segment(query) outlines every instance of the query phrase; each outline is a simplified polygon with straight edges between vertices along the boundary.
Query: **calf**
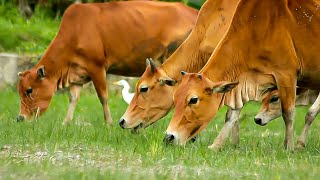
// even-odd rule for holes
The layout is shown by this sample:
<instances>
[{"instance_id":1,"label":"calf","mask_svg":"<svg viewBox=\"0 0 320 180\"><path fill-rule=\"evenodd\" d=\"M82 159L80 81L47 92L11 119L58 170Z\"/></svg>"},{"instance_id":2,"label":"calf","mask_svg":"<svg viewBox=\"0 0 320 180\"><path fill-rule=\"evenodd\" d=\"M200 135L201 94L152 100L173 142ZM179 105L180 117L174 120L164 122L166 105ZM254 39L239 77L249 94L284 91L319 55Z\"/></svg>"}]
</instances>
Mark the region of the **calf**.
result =
<instances>
[{"instance_id":1,"label":"calf","mask_svg":"<svg viewBox=\"0 0 320 180\"><path fill-rule=\"evenodd\" d=\"M305 118L305 124L302 133L299 138L298 142L298 146L303 147L305 146L306 139L308 132L309 129L312 123L320 111L320 98L319 91L311 90L306 90L300 93L297 92L296 102L296 106L304 106L312 104L312 105L309 109L307 114ZM274 119L279 118L282 114L281 103L279 98L279 94L278 90L274 90L267 96L263 99L261 108L260 109L258 113L255 117L254 119L257 124L261 125L265 125Z\"/></svg>"}]
</instances>

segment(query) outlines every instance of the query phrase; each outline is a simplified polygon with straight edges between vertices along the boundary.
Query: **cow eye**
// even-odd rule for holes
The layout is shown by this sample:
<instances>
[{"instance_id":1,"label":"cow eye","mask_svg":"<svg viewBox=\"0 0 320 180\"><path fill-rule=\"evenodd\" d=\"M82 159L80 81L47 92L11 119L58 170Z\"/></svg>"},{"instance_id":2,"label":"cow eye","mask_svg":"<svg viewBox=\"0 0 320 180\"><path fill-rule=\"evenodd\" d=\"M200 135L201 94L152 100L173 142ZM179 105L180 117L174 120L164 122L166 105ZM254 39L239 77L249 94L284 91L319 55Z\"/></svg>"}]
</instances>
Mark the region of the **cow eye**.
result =
<instances>
[{"instance_id":1,"label":"cow eye","mask_svg":"<svg viewBox=\"0 0 320 180\"><path fill-rule=\"evenodd\" d=\"M143 86L141 87L140 88L140 92L147 92L148 91L148 87L147 86Z\"/></svg>"},{"instance_id":2,"label":"cow eye","mask_svg":"<svg viewBox=\"0 0 320 180\"><path fill-rule=\"evenodd\" d=\"M32 94L32 88L31 87L26 90L26 94L28 95Z\"/></svg>"},{"instance_id":3,"label":"cow eye","mask_svg":"<svg viewBox=\"0 0 320 180\"><path fill-rule=\"evenodd\" d=\"M279 96L274 96L270 99L270 103L273 103L278 101L279 100Z\"/></svg>"},{"instance_id":4,"label":"cow eye","mask_svg":"<svg viewBox=\"0 0 320 180\"><path fill-rule=\"evenodd\" d=\"M189 104L188 102L189 105L194 104L196 104L198 101L198 97L194 96L189 100Z\"/></svg>"}]
</instances>

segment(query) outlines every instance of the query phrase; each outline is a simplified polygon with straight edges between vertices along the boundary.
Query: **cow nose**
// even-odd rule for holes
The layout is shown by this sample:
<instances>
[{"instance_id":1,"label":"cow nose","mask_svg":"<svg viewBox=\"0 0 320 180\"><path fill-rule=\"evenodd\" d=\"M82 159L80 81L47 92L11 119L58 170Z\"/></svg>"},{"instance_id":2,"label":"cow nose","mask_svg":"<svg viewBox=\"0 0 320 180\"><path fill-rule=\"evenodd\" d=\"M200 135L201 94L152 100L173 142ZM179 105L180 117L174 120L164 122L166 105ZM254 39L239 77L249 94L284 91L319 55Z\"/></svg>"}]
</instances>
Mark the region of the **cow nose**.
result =
<instances>
[{"instance_id":1,"label":"cow nose","mask_svg":"<svg viewBox=\"0 0 320 180\"><path fill-rule=\"evenodd\" d=\"M172 143L175 137L173 136L175 135L170 134L166 134L164 139L163 140L164 143Z\"/></svg>"},{"instance_id":2,"label":"cow nose","mask_svg":"<svg viewBox=\"0 0 320 180\"><path fill-rule=\"evenodd\" d=\"M197 140L197 136L196 136L192 138L189 140L193 143Z\"/></svg>"},{"instance_id":3,"label":"cow nose","mask_svg":"<svg viewBox=\"0 0 320 180\"><path fill-rule=\"evenodd\" d=\"M120 127L124 129L125 119L121 118L119 121L119 123Z\"/></svg>"},{"instance_id":4,"label":"cow nose","mask_svg":"<svg viewBox=\"0 0 320 180\"><path fill-rule=\"evenodd\" d=\"M16 119L17 122L21 122L25 119L23 115L18 115Z\"/></svg>"},{"instance_id":5,"label":"cow nose","mask_svg":"<svg viewBox=\"0 0 320 180\"><path fill-rule=\"evenodd\" d=\"M262 119L260 118L256 118L255 116L254 120L256 124L261 125L262 125Z\"/></svg>"}]
</instances>

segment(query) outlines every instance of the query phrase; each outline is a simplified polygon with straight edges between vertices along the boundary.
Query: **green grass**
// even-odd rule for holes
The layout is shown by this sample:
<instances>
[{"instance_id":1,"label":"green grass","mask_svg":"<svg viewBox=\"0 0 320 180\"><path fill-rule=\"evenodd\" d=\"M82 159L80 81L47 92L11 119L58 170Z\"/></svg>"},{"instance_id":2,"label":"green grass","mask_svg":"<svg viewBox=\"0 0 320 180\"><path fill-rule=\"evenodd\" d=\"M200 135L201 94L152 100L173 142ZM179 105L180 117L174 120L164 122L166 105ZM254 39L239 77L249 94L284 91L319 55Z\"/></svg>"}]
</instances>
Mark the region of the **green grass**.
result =
<instances>
[{"instance_id":1,"label":"green grass","mask_svg":"<svg viewBox=\"0 0 320 180\"><path fill-rule=\"evenodd\" d=\"M31 19L27 20L19 14L18 9L14 5L8 4L0 4L0 52L12 52L22 54L43 54L45 50L51 41L54 37L58 30L60 22L60 18L53 19L49 17L48 13L43 9L37 8L34 14Z\"/></svg>"},{"instance_id":2,"label":"green grass","mask_svg":"<svg viewBox=\"0 0 320 180\"><path fill-rule=\"evenodd\" d=\"M283 149L284 124L281 119L276 120L265 127L256 126L253 120L253 115L258 109L258 104L254 103L248 104L242 113L243 119L240 126L240 148L235 148L228 142L221 152L213 152L207 148L213 141L223 124L226 108L222 109L217 116L200 136L195 143L189 143L185 147L165 146L162 142L165 130L169 122L171 115L161 120L157 123L138 134L134 134L127 130L121 129L116 123L126 109L126 105L120 97L111 96L110 100L111 110L114 121L114 127L106 127L103 120L102 108L95 94L90 91L83 92L76 110L73 123L69 126L62 126L62 122L67 110L68 101L67 95L63 93L56 94L48 111L38 121L18 123L14 121L19 109L19 98L16 91L9 88L0 92L0 179L23 179L28 178L45 179L90 179L94 178L123 179L205 179L211 178L236 179L317 179L320 174L320 157L319 124L316 120L311 128L307 146L304 150L296 152L289 152ZM297 108L296 130L295 137L300 133L307 108Z\"/></svg>"}]
</instances>

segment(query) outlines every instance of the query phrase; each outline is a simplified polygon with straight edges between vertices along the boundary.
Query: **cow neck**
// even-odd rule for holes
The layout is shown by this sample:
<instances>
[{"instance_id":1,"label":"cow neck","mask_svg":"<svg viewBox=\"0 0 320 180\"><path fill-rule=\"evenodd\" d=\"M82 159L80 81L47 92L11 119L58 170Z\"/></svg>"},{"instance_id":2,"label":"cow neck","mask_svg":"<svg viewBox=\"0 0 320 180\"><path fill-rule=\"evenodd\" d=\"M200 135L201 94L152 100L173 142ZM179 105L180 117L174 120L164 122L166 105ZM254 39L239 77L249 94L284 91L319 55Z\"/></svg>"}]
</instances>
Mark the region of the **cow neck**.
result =
<instances>
[{"instance_id":1,"label":"cow neck","mask_svg":"<svg viewBox=\"0 0 320 180\"><path fill-rule=\"evenodd\" d=\"M185 53L181 52L178 52L173 54L168 60L163 63L160 67L169 77L179 82L181 82L180 81L182 77L181 75L181 71L194 72L198 72L205 65L211 54L212 53L205 53L197 51L196 51L192 53L194 54L193 55L186 57L180 55Z\"/></svg>"},{"instance_id":2,"label":"cow neck","mask_svg":"<svg viewBox=\"0 0 320 180\"><path fill-rule=\"evenodd\" d=\"M203 6L200 11L197 22L193 30L189 36L185 41L170 57L162 66L162 69L166 72L168 76L175 80L180 81L182 77L180 72L185 71L193 73L199 72L203 66L205 66L213 51L221 39L224 35L230 25L232 17L236 7L240 0L231 0L227 1L223 0L208 0ZM200 47L202 43L207 44L205 43L210 42L210 50L206 49L203 49ZM215 35L212 37L209 35Z\"/></svg>"},{"instance_id":3,"label":"cow neck","mask_svg":"<svg viewBox=\"0 0 320 180\"><path fill-rule=\"evenodd\" d=\"M216 99L216 102L220 102L220 106L225 105L229 106L233 109L241 109L246 102L251 101L259 101L265 98L267 94L266 91L275 86L275 81L272 75L250 71L246 64L241 63L242 59L238 57L236 58L228 57L223 52L218 55L214 54L213 58L211 58L207 65L203 69L201 72L213 82L226 81L232 82L237 80L239 83L235 88L228 92L222 95L224 97ZM218 58L224 57L224 61Z\"/></svg>"},{"instance_id":4,"label":"cow neck","mask_svg":"<svg viewBox=\"0 0 320 180\"><path fill-rule=\"evenodd\" d=\"M245 65L240 65L241 60L234 58L222 48L218 48L220 53L213 52L213 54L207 63L200 72L203 74L213 82L228 81L232 82L238 80L240 73L246 69ZM239 85L229 92L224 94L214 93L218 95L214 96L215 102L219 102L219 107L226 105L233 109L237 109L242 107L244 102L242 96L247 96L241 92L246 92L241 89L243 88L238 88L242 85Z\"/></svg>"},{"instance_id":5,"label":"cow neck","mask_svg":"<svg viewBox=\"0 0 320 180\"><path fill-rule=\"evenodd\" d=\"M70 66L69 65L68 60L65 56L66 49L65 48L63 44L65 43L59 43L59 42L56 37L55 40L51 43L47 49L47 50L39 62L35 67L35 68L39 68L40 66L44 66L45 68L46 77L47 77L49 81L55 84L57 84L56 89L56 90L70 86L69 85L69 70Z\"/></svg>"}]
</instances>

